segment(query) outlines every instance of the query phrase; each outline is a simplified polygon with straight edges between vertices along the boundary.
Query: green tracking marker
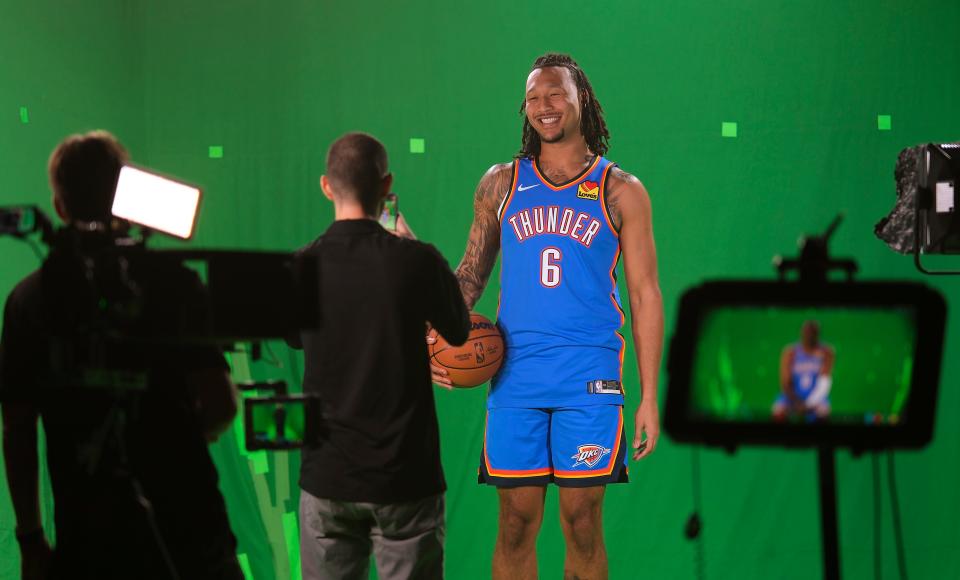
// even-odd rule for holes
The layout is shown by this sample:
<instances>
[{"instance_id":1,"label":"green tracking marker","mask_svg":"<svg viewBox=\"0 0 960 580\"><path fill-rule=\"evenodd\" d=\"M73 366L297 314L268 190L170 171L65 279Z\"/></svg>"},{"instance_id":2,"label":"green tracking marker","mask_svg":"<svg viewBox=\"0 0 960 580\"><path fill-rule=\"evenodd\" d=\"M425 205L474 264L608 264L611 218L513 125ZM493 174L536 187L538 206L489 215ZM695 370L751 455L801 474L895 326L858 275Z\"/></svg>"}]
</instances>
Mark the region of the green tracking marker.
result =
<instances>
[{"instance_id":1,"label":"green tracking marker","mask_svg":"<svg viewBox=\"0 0 960 580\"><path fill-rule=\"evenodd\" d=\"M21 106L19 110L20 115L20 119L23 124L29 124L29 115L27 107Z\"/></svg>"},{"instance_id":2,"label":"green tracking marker","mask_svg":"<svg viewBox=\"0 0 960 580\"><path fill-rule=\"evenodd\" d=\"M223 146L210 146L208 152L210 158L214 159L218 159L223 158Z\"/></svg>"},{"instance_id":3,"label":"green tracking marker","mask_svg":"<svg viewBox=\"0 0 960 580\"><path fill-rule=\"evenodd\" d=\"M892 130L892 117L889 115L877 115L877 126L878 130L883 131L888 131Z\"/></svg>"},{"instance_id":4,"label":"green tracking marker","mask_svg":"<svg viewBox=\"0 0 960 580\"><path fill-rule=\"evenodd\" d=\"M722 137L727 138L736 138L738 135L738 124L735 122L722 122L721 133Z\"/></svg>"},{"instance_id":5,"label":"green tracking marker","mask_svg":"<svg viewBox=\"0 0 960 580\"><path fill-rule=\"evenodd\" d=\"M421 154L425 153L425 140L422 138L410 138L410 153L417 153Z\"/></svg>"}]
</instances>

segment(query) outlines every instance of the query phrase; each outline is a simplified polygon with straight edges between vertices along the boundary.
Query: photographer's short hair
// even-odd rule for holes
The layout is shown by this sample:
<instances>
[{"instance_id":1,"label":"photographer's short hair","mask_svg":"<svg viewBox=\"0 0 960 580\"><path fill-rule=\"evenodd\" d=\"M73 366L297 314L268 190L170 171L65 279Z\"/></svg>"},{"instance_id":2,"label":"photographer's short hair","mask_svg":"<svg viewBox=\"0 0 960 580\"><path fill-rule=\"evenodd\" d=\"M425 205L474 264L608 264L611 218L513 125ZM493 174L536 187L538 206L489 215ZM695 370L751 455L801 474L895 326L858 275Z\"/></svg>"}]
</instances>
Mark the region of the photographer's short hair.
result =
<instances>
[{"instance_id":1,"label":"photographer's short hair","mask_svg":"<svg viewBox=\"0 0 960 580\"><path fill-rule=\"evenodd\" d=\"M121 167L128 161L129 156L126 150L113 135L105 131L93 131L88 133L69 136L55 148L49 159L48 170L51 187L55 195L61 202L71 220L88 221L107 221L110 217L113 198Z\"/></svg>"},{"instance_id":2,"label":"photographer's short hair","mask_svg":"<svg viewBox=\"0 0 960 580\"><path fill-rule=\"evenodd\" d=\"M359 132L346 134L338 139L330 146L326 161L326 174L337 195L350 196L361 205L368 215L373 215L378 212L381 201L383 180L388 174L387 153L382 143L371 135Z\"/></svg>"}]
</instances>

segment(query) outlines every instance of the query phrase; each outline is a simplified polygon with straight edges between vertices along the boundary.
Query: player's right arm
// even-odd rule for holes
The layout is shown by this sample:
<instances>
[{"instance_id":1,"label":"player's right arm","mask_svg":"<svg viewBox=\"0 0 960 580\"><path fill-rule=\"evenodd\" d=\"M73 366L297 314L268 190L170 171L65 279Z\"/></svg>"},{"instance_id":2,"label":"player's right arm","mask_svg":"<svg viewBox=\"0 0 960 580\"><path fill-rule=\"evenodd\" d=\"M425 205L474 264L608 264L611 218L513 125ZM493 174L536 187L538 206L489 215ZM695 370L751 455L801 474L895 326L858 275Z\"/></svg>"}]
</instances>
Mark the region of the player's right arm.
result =
<instances>
[{"instance_id":1,"label":"player's right arm","mask_svg":"<svg viewBox=\"0 0 960 580\"><path fill-rule=\"evenodd\" d=\"M803 404L794 391L792 381L792 369L795 353L794 349L789 345L782 350L780 365L780 387L782 392L787 399L791 409L795 411L798 406Z\"/></svg>"},{"instance_id":2,"label":"player's right arm","mask_svg":"<svg viewBox=\"0 0 960 580\"><path fill-rule=\"evenodd\" d=\"M511 186L513 172L511 163L493 165L481 179L476 189L474 197L474 218L470 231L464 255L455 272L468 309L472 309L479 300L486 286L500 250L500 225L498 211Z\"/></svg>"},{"instance_id":3,"label":"player's right arm","mask_svg":"<svg viewBox=\"0 0 960 580\"><path fill-rule=\"evenodd\" d=\"M458 283L468 310L472 310L482 295L494 266L500 249L500 225L498 211L511 186L513 174L513 163L504 163L492 166L480 180L474 194L474 217L470 230L464 255L455 272ZM447 372L441 368L431 364L432 380L436 383L447 386L451 385ZM428 336L428 342L432 342L434 337Z\"/></svg>"},{"instance_id":4,"label":"player's right arm","mask_svg":"<svg viewBox=\"0 0 960 580\"><path fill-rule=\"evenodd\" d=\"M788 346L783 349L780 358L780 387L782 392L789 398L791 393L791 374L790 369L792 365L792 349Z\"/></svg>"}]
</instances>

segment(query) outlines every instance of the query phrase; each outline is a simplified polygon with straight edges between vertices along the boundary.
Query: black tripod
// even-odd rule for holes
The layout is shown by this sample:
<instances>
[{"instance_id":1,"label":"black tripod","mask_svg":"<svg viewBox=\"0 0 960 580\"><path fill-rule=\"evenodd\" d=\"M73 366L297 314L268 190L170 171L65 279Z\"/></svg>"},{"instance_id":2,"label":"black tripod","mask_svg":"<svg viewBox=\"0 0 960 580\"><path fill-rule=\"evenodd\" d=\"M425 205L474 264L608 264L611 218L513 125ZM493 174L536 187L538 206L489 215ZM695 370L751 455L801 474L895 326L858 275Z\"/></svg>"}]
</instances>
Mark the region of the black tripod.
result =
<instances>
[{"instance_id":1,"label":"black tripod","mask_svg":"<svg viewBox=\"0 0 960 580\"><path fill-rule=\"evenodd\" d=\"M139 392L118 394L116 401L110 408L103 423L93 438L86 454L81 460L85 463L88 473L93 474L101 468L100 463L105 451L111 444L116 454L116 464L111 471L113 476L125 481L131 494L131 498L141 512L159 557L163 564L168 576L171 580L179 580L180 576L177 571L165 542L157 525L153 506L144 493L142 486L129 466L125 437L128 415L135 415L139 400Z\"/></svg>"},{"instance_id":2,"label":"black tripod","mask_svg":"<svg viewBox=\"0 0 960 580\"><path fill-rule=\"evenodd\" d=\"M823 235L803 237L801 241L801 253L799 259L784 259L779 256L774 258L774 263L781 281L785 281L788 273L794 271L798 272L800 284L816 287L826 285L830 271L845 271L847 282L852 282L854 274L858 271L858 266L853 259L830 259L828 248L829 240L843 219L843 215L839 214L833 221ZM836 491L835 446L820 444L817 451L824 576L824 580L840 580L840 559Z\"/></svg>"}]
</instances>

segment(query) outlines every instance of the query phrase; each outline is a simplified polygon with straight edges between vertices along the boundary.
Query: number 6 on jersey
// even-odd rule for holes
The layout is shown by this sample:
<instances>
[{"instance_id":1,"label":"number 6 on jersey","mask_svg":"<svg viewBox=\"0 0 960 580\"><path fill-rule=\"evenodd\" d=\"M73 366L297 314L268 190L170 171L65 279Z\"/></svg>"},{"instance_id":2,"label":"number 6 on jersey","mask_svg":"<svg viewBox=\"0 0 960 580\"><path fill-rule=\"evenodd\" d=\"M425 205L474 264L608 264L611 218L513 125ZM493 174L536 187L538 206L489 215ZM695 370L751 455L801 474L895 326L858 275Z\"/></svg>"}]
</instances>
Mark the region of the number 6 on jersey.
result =
<instances>
[{"instance_id":1,"label":"number 6 on jersey","mask_svg":"<svg viewBox=\"0 0 960 580\"><path fill-rule=\"evenodd\" d=\"M551 288L557 287L561 281L561 269L559 263L562 257L561 251L557 248L549 247L542 250L540 262L540 279L541 283L544 287Z\"/></svg>"}]
</instances>

